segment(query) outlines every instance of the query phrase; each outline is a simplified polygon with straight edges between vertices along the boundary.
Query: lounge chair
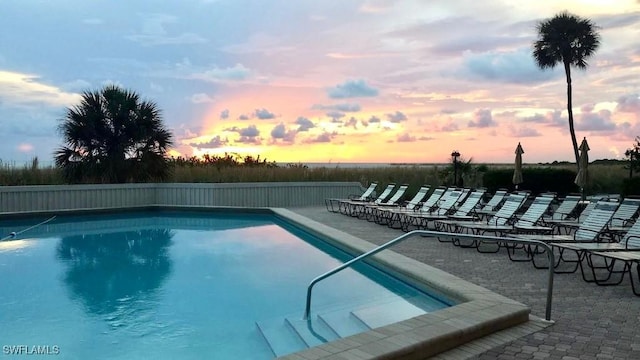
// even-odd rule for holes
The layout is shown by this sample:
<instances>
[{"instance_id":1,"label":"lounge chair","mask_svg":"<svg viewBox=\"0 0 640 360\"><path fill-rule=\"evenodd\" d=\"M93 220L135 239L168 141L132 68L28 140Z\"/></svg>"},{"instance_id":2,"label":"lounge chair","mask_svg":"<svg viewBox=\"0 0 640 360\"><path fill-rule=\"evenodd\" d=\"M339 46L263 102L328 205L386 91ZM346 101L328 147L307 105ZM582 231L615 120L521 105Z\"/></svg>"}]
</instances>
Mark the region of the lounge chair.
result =
<instances>
[{"instance_id":1,"label":"lounge chair","mask_svg":"<svg viewBox=\"0 0 640 360\"><path fill-rule=\"evenodd\" d=\"M373 200L371 197L377 186L377 182L372 182L366 190L360 195L349 195L346 199L334 198L329 198L325 199L325 205L328 211L333 212L338 212L340 207L340 203L344 201L358 201L365 202Z\"/></svg>"},{"instance_id":2,"label":"lounge chair","mask_svg":"<svg viewBox=\"0 0 640 360\"><path fill-rule=\"evenodd\" d=\"M340 212L346 215L354 216L358 216L364 209L367 205L380 203L386 200L390 195L395 187L395 183L390 183L384 190L374 201L368 202L356 201L350 200L340 201Z\"/></svg>"},{"instance_id":3,"label":"lounge chair","mask_svg":"<svg viewBox=\"0 0 640 360\"><path fill-rule=\"evenodd\" d=\"M580 195L567 195L561 202L556 209L552 212L551 216L543 216L542 221L550 226L554 222L568 221L572 219L576 219L579 215L577 211L577 207L582 198Z\"/></svg>"},{"instance_id":4,"label":"lounge chair","mask_svg":"<svg viewBox=\"0 0 640 360\"><path fill-rule=\"evenodd\" d=\"M440 200L447 189L444 187L437 187L422 204L412 210L408 209L390 209L387 211L391 212L389 221L388 226L394 228L402 228L404 219L407 214L414 213L426 213L432 210ZM398 226L396 227L396 223Z\"/></svg>"},{"instance_id":5,"label":"lounge chair","mask_svg":"<svg viewBox=\"0 0 640 360\"><path fill-rule=\"evenodd\" d=\"M460 219L468 217L472 217L469 219L473 220L475 219L472 214L474 210L476 210L482 200L486 191L485 189L476 189L469 194L466 198L463 203L456 207L455 211L451 215L447 215L447 219Z\"/></svg>"},{"instance_id":6,"label":"lounge chair","mask_svg":"<svg viewBox=\"0 0 640 360\"><path fill-rule=\"evenodd\" d=\"M509 194L501 205L497 210L494 215L485 220L479 219L474 219L464 216L463 217L455 216L442 220L436 220L436 228L441 231L452 232L461 232L464 226L491 225L495 226L500 225L504 225L513 218L528 196L521 194Z\"/></svg>"},{"instance_id":7,"label":"lounge chair","mask_svg":"<svg viewBox=\"0 0 640 360\"><path fill-rule=\"evenodd\" d=\"M463 189L449 188L434 207L425 212L406 213L401 221L402 230L409 231L411 227L415 227L419 229L430 229L429 224L438 219L446 218L446 215L453 210L456 203L458 203L459 199L463 194Z\"/></svg>"},{"instance_id":8,"label":"lounge chair","mask_svg":"<svg viewBox=\"0 0 640 360\"><path fill-rule=\"evenodd\" d=\"M636 273L639 279L640 277L640 251L636 250L614 251L595 251L586 253L588 261L591 265L593 280L596 284L603 286L620 284L624 278L625 274L628 273L629 275L633 293L637 296L640 296L640 289L637 289L634 279L633 272L634 264ZM598 267L593 264L594 260L593 257L601 257L606 262L604 266ZM607 275L603 278L598 278L596 272L596 268L605 269L607 270ZM622 262L623 266L622 269L616 269L617 262ZM620 277L616 280L612 280L611 276L615 274L620 274Z\"/></svg>"},{"instance_id":9,"label":"lounge chair","mask_svg":"<svg viewBox=\"0 0 640 360\"><path fill-rule=\"evenodd\" d=\"M589 215L599 201L608 199L598 196L592 196L587 202L586 206L584 205L584 201L580 201L577 205L581 205L582 209L580 212L579 207L576 212L579 216L575 216L571 219L556 220L550 219L545 221L546 225L549 225L555 228L555 232L562 234L568 234L580 226L580 225Z\"/></svg>"},{"instance_id":10,"label":"lounge chair","mask_svg":"<svg viewBox=\"0 0 640 360\"><path fill-rule=\"evenodd\" d=\"M408 184L404 184L398 187L398 188L388 200L377 203L366 205L364 208L364 217L369 221L374 221L378 215L378 211L382 208L397 207L399 206L399 202L404 195L409 185Z\"/></svg>"},{"instance_id":11,"label":"lounge chair","mask_svg":"<svg viewBox=\"0 0 640 360\"><path fill-rule=\"evenodd\" d=\"M480 209L476 211L476 214L480 216L489 216L494 214L505 199L508 193L507 190L499 189L494 194L487 203L483 205Z\"/></svg>"},{"instance_id":12,"label":"lounge chair","mask_svg":"<svg viewBox=\"0 0 640 360\"><path fill-rule=\"evenodd\" d=\"M424 222L417 225L425 228L429 228L429 224L433 222L433 228L436 228L435 221L444 219L448 219L452 217L461 217L472 216L470 214L476 209L480 202L486 191L485 189L477 189L470 192L462 203L458 202L443 215L435 213L425 215L420 217L419 221Z\"/></svg>"},{"instance_id":13,"label":"lounge chair","mask_svg":"<svg viewBox=\"0 0 640 360\"><path fill-rule=\"evenodd\" d=\"M449 232L462 232L466 229L470 229L479 226L503 226L514 222L516 213L522 206L528 196L525 194L518 194L512 193L507 196L502 206L497 210L495 214L486 220L472 221L460 221L450 220L438 221L438 228L444 225L448 226ZM453 244L462 247L472 247L476 248L482 243L477 240L472 240L467 243L461 243L459 239L453 239Z\"/></svg>"},{"instance_id":14,"label":"lounge chair","mask_svg":"<svg viewBox=\"0 0 640 360\"><path fill-rule=\"evenodd\" d=\"M391 221L395 212L400 211L413 211L424 199L430 190L430 186L427 185L423 185L414 196L412 199L405 203L401 206L396 208L379 208L375 222L381 225L388 225L392 227Z\"/></svg>"},{"instance_id":15,"label":"lounge chair","mask_svg":"<svg viewBox=\"0 0 640 360\"><path fill-rule=\"evenodd\" d=\"M611 221L607 224L607 228L605 231L609 232L612 237L618 237L628 231L632 224L640 208L640 199L632 198L625 198L620 204L618 208L612 217Z\"/></svg>"},{"instance_id":16,"label":"lounge chair","mask_svg":"<svg viewBox=\"0 0 640 360\"><path fill-rule=\"evenodd\" d=\"M592 282L596 280L595 269L603 267L594 266L591 257L587 255L593 252L626 251L636 251L640 250L640 222L636 222L634 225L627 229L620 242L560 242L550 243L559 253L557 262L554 267L558 267L562 263L570 263L574 264L573 269L558 271L559 272L571 273L576 271L579 264L582 272L583 279L588 282ZM590 280L586 275L582 263L584 260L591 269L593 276ZM570 258L567 256L567 252L572 253L575 255Z\"/></svg>"},{"instance_id":17,"label":"lounge chair","mask_svg":"<svg viewBox=\"0 0 640 360\"><path fill-rule=\"evenodd\" d=\"M572 234L512 234L513 237L542 241L550 245L556 242L594 242L598 241L609 240L604 238L606 226L611 219L619 204L605 200L602 200L597 202L594 208L589 215ZM525 259L514 259L511 252L507 252L512 260L531 260L536 268L546 268L546 266L539 266L535 261L536 254L544 253L536 246L524 246L523 248L527 256Z\"/></svg>"},{"instance_id":18,"label":"lounge chair","mask_svg":"<svg viewBox=\"0 0 640 360\"><path fill-rule=\"evenodd\" d=\"M463 222L458 225L460 229L472 234L481 235L488 233L492 233L496 235L503 235L507 233L533 231L531 230L551 232L552 228L548 227L536 226L540 221L543 215L549 208L554 198L544 195L540 195L535 198L524 213L520 217L509 215L508 219L499 218L492 222ZM500 223L497 222L501 219Z\"/></svg>"}]
</instances>

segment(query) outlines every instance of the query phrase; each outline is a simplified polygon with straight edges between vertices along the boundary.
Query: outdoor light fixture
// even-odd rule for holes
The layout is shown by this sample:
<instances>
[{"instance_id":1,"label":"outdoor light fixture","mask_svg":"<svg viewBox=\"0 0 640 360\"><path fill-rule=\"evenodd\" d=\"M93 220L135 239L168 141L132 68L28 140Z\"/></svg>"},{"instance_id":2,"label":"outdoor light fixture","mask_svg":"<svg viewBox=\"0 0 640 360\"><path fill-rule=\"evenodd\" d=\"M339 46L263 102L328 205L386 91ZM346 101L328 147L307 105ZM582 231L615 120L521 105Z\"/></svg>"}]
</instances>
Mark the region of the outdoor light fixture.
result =
<instances>
[{"instance_id":1,"label":"outdoor light fixture","mask_svg":"<svg viewBox=\"0 0 640 360\"><path fill-rule=\"evenodd\" d=\"M454 173L454 186L458 186L457 175L457 159L460 155L460 153L456 150L455 150L451 153L452 159L453 157Z\"/></svg>"}]
</instances>

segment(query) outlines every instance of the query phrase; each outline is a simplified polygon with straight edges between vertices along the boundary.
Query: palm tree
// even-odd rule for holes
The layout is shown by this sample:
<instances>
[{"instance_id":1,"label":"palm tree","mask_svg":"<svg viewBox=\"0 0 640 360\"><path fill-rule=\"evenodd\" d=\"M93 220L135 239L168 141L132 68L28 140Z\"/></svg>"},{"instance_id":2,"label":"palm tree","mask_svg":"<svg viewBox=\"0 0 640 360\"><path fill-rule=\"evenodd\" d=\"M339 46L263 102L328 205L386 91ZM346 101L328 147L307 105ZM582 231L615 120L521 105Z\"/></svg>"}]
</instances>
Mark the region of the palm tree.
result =
<instances>
[{"instance_id":1,"label":"palm tree","mask_svg":"<svg viewBox=\"0 0 640 360\"><path fill-rule=\"evenodd\" d=\"M72 183L85 182L96 182L121 183L129 181L136 182L168 178L170 168L165 156L167 150L172 144L172 135L163 125L160 111L154 102L141 101L139 95L132 91L123 89L115 85L109 85L98 91L83 93L80 104L67 109L59 129L64 138L65 145L58 149L54 155L56 165L62 169L63 175L67 181Z\"/></svg>"},{"instance_id":2,"label":"palm tree","mask_svg":"<svg viewBox=\"0 0 640 360\"><path fill-rule=\"evenodd\" d=\"M537 26L538 40L534 42L533 56L540 69L552 68L561 63L564 67L567 83L567 104L569 128L577 164L579 159L578 146L575 134L572 107L572 94L571 65L583 70L588 66L586 59L595 53L600 43L600 37L597 31L597 27L591 20L579 17L566 12L562 12L549 19L540 22Z\"/></svg>"}]
</instances>

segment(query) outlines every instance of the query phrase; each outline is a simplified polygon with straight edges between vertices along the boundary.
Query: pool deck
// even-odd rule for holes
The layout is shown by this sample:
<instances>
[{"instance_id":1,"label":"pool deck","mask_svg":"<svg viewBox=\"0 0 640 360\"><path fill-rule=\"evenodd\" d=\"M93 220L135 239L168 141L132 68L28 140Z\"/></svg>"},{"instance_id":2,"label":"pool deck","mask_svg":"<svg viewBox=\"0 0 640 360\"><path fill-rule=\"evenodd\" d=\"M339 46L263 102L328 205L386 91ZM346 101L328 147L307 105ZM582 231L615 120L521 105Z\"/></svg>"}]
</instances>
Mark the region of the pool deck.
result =
<instances>
[{"instance_id":1,"label":"pool deck","mask_svg":"<svg viewBox=\"0 0 640 360\"><path fill-rule=\"evenodd\" d=\"M554 281L553 305L551 317L554 322L551 326L535 320L475 341L459 348L442 353L434 359L555 359L562 360L585 359L640 359L640 298L634 296L627 277L619 286L602 287L584 282L579 273L572 274L556 274ZM545 311L547 270L536 270L529 262L511 262L504 251L493 254L482 254L473 249L464 249L429 238L416 237L394 246L393 251L439 269L511 299L529 306L533 316L543 318ZM301 215L374 244L382 244L402 234L402 231L340 214L328 212L324 207L298 207L289 209Z\"/></svg>"}]
</instances>

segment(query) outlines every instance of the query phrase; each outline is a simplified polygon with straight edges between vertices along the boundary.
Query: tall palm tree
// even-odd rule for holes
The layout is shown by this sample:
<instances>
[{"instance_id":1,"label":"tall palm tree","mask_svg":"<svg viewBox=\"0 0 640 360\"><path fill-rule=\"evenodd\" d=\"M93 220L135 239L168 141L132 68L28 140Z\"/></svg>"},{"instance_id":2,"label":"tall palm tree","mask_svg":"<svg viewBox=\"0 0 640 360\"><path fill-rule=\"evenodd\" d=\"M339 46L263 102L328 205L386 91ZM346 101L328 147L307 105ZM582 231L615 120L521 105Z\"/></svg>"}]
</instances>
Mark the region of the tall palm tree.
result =
<instances>
[{"instance_id":1,"label":"tall palm tree","mask_svg":"<svg viewBox=\"0 0 640 360\"><path fill-rule=\"evenodd\" d=\"M538 40L534 42L533 56L540 69L553 68L558 64L564 65L567 84L567 104L569 128L577 164L579 159L578 146L575 134L572 107L572 92L571 67L574 66L580 69L586 69L588 65L586 59L595 53L600 43L600 37L597 31L598 27L590 20L573 15L567 12L561 12L552 18L541 21L537 26Z\"/></svg>"},{"instance_id":2,"label":"tall palm tree","mask_svg":"<svg viewBox=\"0 0 640 360\"><path fill-rule=\"evenodd\" d=\"M68 108L59 129L64 139L64 145L54 153L56 165L62 169L65 179L71 183L86 182L97 182L120 183L131 181L136 182L167 178L169 174L169 165L165 157L166 152L172 144L172 135L163 125L160 111L155 103L141 100L138 94L132 91L123 89L115 85L109 85L98 91L84 92L79 105Z\"/></svg>"}]
</instances>

